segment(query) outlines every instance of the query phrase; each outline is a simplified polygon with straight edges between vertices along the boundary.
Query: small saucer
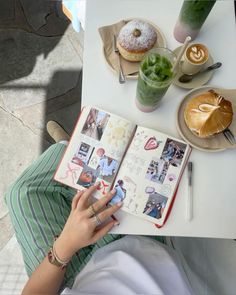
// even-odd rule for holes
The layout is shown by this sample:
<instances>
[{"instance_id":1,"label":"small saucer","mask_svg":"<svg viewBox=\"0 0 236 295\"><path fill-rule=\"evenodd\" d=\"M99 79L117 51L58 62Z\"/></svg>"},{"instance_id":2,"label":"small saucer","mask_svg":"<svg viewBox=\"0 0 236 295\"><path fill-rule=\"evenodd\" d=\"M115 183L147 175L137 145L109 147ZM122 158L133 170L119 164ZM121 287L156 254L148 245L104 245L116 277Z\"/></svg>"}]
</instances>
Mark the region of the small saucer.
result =
<instances>
[{"instance_id":1,"label":"small saucer","mask_svg":"<svg viewBox=\"0 0 236 295\"><path fill-rule=\"evenodd\" d=\"M212 69L212 71L208 71L204 73L198 75L192 79L192 81L185 83L183 83L178 80L183 74L181 70L181 64L180 65L179 70L174 81L173 80L173 84L182 88L191 89L201 86L205 84L209 81L212 76L214 72ZM213 64L213 62L214 62L212 57L209 53L209 57L208 60L205 65L205 68ZM182 46L181 46L172 51L177 55L179 53ZM184 62L182 61L180 61L180 63Z\"/></svg>"}]
</instances>

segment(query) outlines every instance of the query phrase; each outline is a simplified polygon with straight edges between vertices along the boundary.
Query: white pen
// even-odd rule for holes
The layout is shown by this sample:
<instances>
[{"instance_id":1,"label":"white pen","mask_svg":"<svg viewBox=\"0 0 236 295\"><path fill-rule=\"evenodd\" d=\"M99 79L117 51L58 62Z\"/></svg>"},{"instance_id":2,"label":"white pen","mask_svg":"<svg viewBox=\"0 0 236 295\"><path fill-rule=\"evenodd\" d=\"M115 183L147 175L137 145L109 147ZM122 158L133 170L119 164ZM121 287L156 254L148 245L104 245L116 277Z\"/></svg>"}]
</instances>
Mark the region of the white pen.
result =
<instances>
[{"instance_id":1,"label":"white pen","mask_svg":"<svg viewBox=\"0 0 236 295\"><path fill-rule=\"evenodd\" d=\"M193 184L192 180L193 172L193 164L192 162L188 162L188 193L187 198L186 217L187 221L190 221L193 217Z\"/></svg>"}]
</instances>

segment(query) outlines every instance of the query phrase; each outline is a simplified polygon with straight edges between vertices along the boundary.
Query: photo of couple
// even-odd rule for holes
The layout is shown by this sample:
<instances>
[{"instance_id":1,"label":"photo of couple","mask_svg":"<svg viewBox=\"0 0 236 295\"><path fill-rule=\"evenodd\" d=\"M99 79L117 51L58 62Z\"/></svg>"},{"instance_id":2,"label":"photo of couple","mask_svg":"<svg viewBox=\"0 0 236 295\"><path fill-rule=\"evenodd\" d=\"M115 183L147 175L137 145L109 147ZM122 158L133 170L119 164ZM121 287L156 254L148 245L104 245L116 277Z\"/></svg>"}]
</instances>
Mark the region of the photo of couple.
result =
<instances>
[{"instance_id":1,"label":"photo of couple","mask_svg":"<svg viewBox=\"0 0 236 295\"><path fill-rule=\"evenodd\" d=\"M174 166L177 167L181 165L182 161L187 145L183 143L176 141L173 140L168 138L166 141L161 157L162 158L169 163Z\"/></svg>"},{"instance_id":2,"label":"photo of couple","mask_svg":"<svg viewBox=\"0 0 236 295\"><path fill-rule=\"evenodd\" d=\"M164 211L168 198L159 194L156 192L152 193L154 194L150 194L148 200L144 209L143 213L149 216L154 218L159 219L162 217Z\"/></svg>"}]
</instances>

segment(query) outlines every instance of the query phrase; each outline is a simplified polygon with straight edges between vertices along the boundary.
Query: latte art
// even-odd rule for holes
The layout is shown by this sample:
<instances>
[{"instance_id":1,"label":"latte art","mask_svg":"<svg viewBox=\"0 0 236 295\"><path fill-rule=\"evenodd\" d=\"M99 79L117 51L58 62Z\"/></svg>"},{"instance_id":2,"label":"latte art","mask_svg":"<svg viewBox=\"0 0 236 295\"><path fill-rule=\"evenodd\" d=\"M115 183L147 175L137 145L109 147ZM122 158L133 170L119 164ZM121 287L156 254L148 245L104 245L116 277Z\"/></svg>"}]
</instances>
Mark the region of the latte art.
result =
<instances>
[{"instance_id":1,"label":"latte art","mask_svg":"<svg viewBox=\"0 0 236 295\"><path fill-rule=\"evenodd\" d=\"M206 47L201 44L194 44L194 45L189 47L187 50L186 54L189 61L193 63L200 64L206 61L208 57L208 51Z\"/></svg>"}]
</instances>

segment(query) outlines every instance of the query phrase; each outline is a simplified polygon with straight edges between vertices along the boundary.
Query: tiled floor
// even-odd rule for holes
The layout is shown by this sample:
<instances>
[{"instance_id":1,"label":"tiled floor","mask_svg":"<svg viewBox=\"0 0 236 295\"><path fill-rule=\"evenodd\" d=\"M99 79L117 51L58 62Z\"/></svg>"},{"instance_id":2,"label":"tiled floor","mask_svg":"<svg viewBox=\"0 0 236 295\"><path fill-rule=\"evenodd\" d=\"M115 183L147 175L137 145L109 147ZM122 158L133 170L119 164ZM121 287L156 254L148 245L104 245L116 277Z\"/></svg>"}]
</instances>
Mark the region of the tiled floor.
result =
<instances>
[{"instance_id":1,"label":"tiled floor","mask_svg":"<svg viewBox=\"0 0 236 295\"><path fill-rule=\"evenodd\" d=\"M21 292L28 278L25 270L22 257L19 246L14 235L8 242L2 251L0 251L0 295L11 295L15 294L19 295Z\"/></svg>"},{"instance_id":2,"label":"tiled floor","mask_svg":"<svg viewBox=\"0 0 236 295\"><path fill-rule=\"evenodd\" d=\"M27 276L23 271L23 269L22 265L13 265L15 266L9 265L2 265L0 268L0 294L9 295L17 295L21 294L21 292L27 280Z\"/></svg>"}]
</instances>

